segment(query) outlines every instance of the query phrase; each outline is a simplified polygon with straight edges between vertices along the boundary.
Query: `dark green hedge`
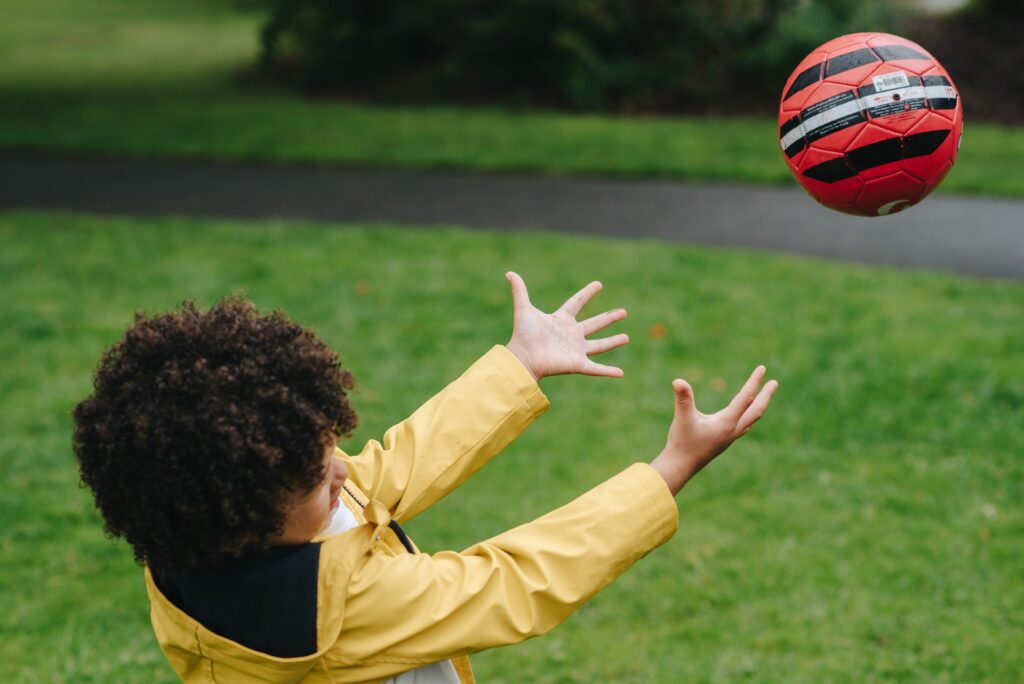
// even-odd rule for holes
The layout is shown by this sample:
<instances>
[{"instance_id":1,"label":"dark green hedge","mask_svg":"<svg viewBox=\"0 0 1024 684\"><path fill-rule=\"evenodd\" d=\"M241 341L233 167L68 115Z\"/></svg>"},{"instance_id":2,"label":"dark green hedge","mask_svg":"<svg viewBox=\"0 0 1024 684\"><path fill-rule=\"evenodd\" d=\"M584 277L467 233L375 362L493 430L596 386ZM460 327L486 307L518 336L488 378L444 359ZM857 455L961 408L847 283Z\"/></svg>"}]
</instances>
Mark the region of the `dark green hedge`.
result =
<instances>
[{"instance_id":1,"label":"dark green hedge","mask_svg":"<svg viewBox=\"0 0 1024 684\"><path fill-rule=\"evenodd\" d=\"M1020 34L1024 27L1024 3L1020 0L973 0L963 10L943 16L918 19L906 28L906 36L928 48L949 72L961 93L966 119L1016 123L1024 122L1024 45Z\"/></svg>"},{"instance_id":2,"label":"dark green hedge","mask_svg":"<svg viewBox=\"0 0 1024 684\"><path fill-rule=\"evenodd\" d=\"M336 93L387 101L436 101L544 106L574 109L626 111L770 111L776 105L783 82L800 59L815 46L842 33L889 27L900 3L863 0L555 0L274 0L262 37L261 71L303 91Z\"/></svg>"}]
</instances>

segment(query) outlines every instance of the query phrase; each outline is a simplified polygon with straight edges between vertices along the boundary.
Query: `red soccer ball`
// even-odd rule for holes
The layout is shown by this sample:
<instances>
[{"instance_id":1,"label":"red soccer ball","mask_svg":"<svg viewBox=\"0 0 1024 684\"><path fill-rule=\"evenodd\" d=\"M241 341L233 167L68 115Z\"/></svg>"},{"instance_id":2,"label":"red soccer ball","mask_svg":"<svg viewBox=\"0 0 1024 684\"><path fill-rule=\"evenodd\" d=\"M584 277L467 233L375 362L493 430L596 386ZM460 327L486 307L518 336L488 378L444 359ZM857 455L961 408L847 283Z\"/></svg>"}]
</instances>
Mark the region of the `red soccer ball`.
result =
<instances>
[{"instance_id":1,"label":"red soccer ball","mask_svg":"<svg viewBox=\"0 0 1024 684\"><path fill-rule=\"evenodd\" d=\"M954 83L937 60L917 44L894 35L879 33L858 33L835 38L816 49L799 64L785 84L779 110L779 131L781 148L792 173L812 197L831 209L862 216L887 215L916 204L929 194L947 174L956 159L962 135L962 104Z\"/></svg>"}]
</instances>

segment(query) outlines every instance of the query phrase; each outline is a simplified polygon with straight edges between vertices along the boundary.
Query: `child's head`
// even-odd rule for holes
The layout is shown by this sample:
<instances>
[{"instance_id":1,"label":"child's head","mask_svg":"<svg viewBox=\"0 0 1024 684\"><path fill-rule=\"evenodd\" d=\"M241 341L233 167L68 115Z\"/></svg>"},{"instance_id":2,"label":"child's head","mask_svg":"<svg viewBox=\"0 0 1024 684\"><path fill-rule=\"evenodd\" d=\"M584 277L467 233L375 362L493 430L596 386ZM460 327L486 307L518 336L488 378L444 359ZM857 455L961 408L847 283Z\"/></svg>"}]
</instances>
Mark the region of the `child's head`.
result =
<instances>
[{"instance_id":1,"label":"child's head","mask_svg":"<svg viewBox=\"0 0 1024 684\"><path fill-rule=\"evenodd\" d=\"M123 339L103 355L95 375L94 393L75 408L74 446L84 483L92 489L109 534L127 539L138 559L160 568L179 572L212 567L225 557L264 547L281 535L289 508L335 476L325 465L325 454L337 436L350 433L358 421L345 393L354 385L350 374L339 366L337 355L317 337L277 312L261 316L250 302L230 298L203 312L188 301L175 311L151 317L138 315Z\"/></svg>"}]
</instances>

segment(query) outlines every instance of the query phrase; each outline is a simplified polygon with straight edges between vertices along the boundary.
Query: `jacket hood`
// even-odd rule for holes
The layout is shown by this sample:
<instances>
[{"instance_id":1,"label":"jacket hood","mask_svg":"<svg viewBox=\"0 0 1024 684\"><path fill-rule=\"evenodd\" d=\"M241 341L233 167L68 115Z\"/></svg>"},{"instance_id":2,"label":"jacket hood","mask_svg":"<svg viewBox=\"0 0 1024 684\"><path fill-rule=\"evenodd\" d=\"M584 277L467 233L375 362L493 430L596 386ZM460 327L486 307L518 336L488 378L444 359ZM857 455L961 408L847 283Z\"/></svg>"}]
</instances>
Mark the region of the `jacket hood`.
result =
<instances>
[{"instance_id":1,"label":"jacket hood","mask_svg":"<svg viewBox=\"0 0 1024 684\"><path fill-rule=\"evenodd\" d=\"M216 671L216 681L240 681L281 683L298 681L317 668L323 656L339 637L344 621L346 587L358 557L369 550L379 525L365 523L345 533L312 540L320 545L317 603L317 651L306 656L287 658L270 655L250 648L213 632L180 609L164 595L156 584L149 567L145 567L145 579L151 606L151 619L157 639L168 659L185 681L205 677L212 682Z\"/></svg>"}]
</instances>

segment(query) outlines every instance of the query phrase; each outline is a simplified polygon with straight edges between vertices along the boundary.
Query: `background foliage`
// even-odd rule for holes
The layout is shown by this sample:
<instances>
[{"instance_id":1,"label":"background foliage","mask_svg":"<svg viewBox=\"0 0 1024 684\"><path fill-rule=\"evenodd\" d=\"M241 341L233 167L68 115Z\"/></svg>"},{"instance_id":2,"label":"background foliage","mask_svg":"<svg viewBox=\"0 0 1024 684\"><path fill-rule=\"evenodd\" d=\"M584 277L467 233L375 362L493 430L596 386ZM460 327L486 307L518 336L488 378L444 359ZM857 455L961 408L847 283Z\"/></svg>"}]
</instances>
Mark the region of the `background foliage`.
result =
<instances>
[{"instance_id":1,"label":"background foliage","mask_svg":"<svg viewBox=\"0 0 1024 684\"><path fill-rule=\"evenodd\" d=\"M943 14L925 13L910 0L727 0L509 0L269 0L270 13L262 28L259 71L264 77L310 93L334 93L386 102L449 102L551 107L592 111L680 113L773 113L780 85L809 50L844 33L875 31L896 33L920 42L942 62L964 93L968 116L1009 122L1024 120L1024 45L1017 36L1024 21L1024 4L1013 0L973 0L961 9Z\"/></svg>"},{"instance_id":2,"label":"background foliage","mask_svg":"<svg viewBox=\"0 0 1024 684\"><path fill-rule=\"evenodd\" d=\"M335 92L387 100L447 100L626 111L708 111L764 109L760 102L777 102L779 86L804 55L829 37L856 30L880 30L902 14L901 3L854 0L809 3L801 0L583 0L352 0L276 0L264 29L260 62L264 71L305 90Z\"/></svg>"},{"instance_id":3,"label":"background foliage","mask_svg":"<svg viewBox=\"0 0 1024 684\"><path fill-rule=\"evenodd\" d=\"M988 121L1017 122L1024 121L1024 45L1020 34L1024 26L1024 3L1017 0L972 0L962 11L937 17L919 17L906 26L906 36L925 46L939 59L952 76L963 97L965 117L969 120L980 118Z\"/></svg>"},{"instance_id":4,"label":"background foliage","mask_svg":"<svg viewBox=\"0 0 1024 684\"><path fill-rule=\"evenodd\" d=\"M10 152L312 164L456 169L480 171L793 183L778 147L774 110L782 83L755 79L763 94L744 103L741 117L662 117L575 113L487 107L389 105L355 102L355 96L308 96L278 87L262 87L242 77L258 61L260 27L270 9L262 0L144 0L5 0L0 23L0 149ZM968 133L958 164L938 191L1024 195L1024 177L1019 172L1024 151L1024 129L978 123L985 101L975 85L984 82L981 75L953 70L964 93ZM1021 107L1024 84L1011 92L998 83L990 103ZM1007 51L1024 49L1024 41L997 43ZM815 41L824 38L811 22L803 27ZM1024 73L1014 66L1013 79Z\"/></svg>"}]
</instances>

